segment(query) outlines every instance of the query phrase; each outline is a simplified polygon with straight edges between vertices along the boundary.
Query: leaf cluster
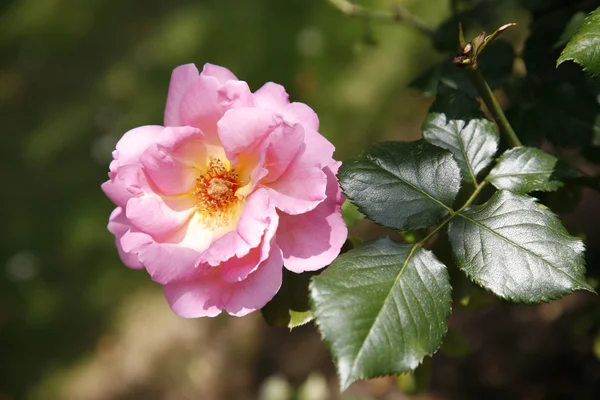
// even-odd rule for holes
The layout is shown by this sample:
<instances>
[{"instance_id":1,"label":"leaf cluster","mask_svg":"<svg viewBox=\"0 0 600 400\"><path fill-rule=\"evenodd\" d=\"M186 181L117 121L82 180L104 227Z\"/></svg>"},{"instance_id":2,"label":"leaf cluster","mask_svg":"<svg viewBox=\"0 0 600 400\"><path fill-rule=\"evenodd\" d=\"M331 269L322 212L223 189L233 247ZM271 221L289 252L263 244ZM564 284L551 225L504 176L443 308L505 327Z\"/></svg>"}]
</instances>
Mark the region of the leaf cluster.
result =
<instances>
[{"instance_id":1,"label":"leaf cluster","mask_svg":"<svg viewBox=\"0 0 600 400\"><path fill-rule=\"evenodd\" d=\"M387 142L374 144L355 160L345 163L339 174L340 183L347 197L369 218L380 225L401 230L431 229L426 238L414 244L397 243L388 238L379 238L342 255L322 274L313 278L310 286L316 321L336 360L343 389L355 380L412 370L438 349L447 329L447 319L451 311L452 291L447 267L430 251L423 248L436 234L447 233L457 267L476 284L503 299L524 303L538 303L552 300L578 289L594 290L585 280L584 244L580 239L569 235L556 215L528 194L532 192L557 190L564 184L557 176L557 158L534 147L517 147L503 153L496 159L499 139L494 126L481 111L477 102L466 93L443 87L423 123L423 139L413 142ZM492 185L496 190L489 199L481 199L483 188ZM458 196L460 187L469 194L466 200Z\"/></svg>"},{"instance_id":2,"label":"leaf cluster","mask_svg":"<svg viewBox=\"0 0 600 400\"><path fill-rule=\"evenodd\" d=\"M482 111L476 97L478 92L463 72L451 64L450 57L415 80L413 86L436 98L423 123L421 140L410 142L385 142L372 145L355 159L344 163L338 175L343 192L360 213L380 225L404 232L426 229L424 237L411 243L399 243L387 237L372 240L343 254L321 274L313 276L308 286L314 319L333 354L343 390L356 380L411 371L439 349L446 333L453 298L448 267L456 267L475 284L503 300L529 304L547 302L577 290L595 291L585 280L584 241L568 233L556 214L540 202L541 194L563 191L566 183L583 183L597 188L599 183L539 147L543 143L555 146L576 146L586 155L594 155L600 143L598 126L600 83L570 60L593 74L600 73L600 57L596 53L600 39L600 9L587 16L592 9L589 1L564 1L540 2L523 0L519 3L533 15L532 29L521 54L509 42L498 40L484 49L477 66L492 89L503 89L508 105L508 120L525 146L512 147L500 141L495 125ZM453 1L455 15L438 29L432 39L438 49L456 51L456 39L451 46L446 40L459 21L487 25L504 2L496 1ZM451 248L453 263L428 248L441 235L446 235ZM515 71L514 60L522 59L526 73ZM284 324L292 328L289 317Z\"/></svg>"}]
</instances>

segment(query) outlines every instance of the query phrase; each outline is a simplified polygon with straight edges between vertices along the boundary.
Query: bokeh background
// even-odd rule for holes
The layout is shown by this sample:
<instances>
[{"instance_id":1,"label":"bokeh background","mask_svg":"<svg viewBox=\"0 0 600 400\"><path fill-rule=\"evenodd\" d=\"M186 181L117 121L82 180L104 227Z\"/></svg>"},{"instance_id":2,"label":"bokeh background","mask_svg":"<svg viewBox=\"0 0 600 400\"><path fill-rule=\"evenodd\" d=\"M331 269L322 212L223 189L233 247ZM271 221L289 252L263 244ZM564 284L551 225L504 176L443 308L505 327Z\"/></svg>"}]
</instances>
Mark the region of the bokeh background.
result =
<instances>
[{"instance_id":1,"label":"bokeh background","mask_svg":"<svg viewBox=\"0 0 600 400\"><path fill-rule=\"evenodd\" d=\"M322 133L336 145L338 160L355 156L369 142L392 139L409 140L418 138L425 113L433 100L408 87L419 73L443 58L426 36L401 24L374 24L346 17L323 0L0 0L0 115L2 138L0 165L2 225L0 247L0 400L99 399L404 399L395 377L354 384L343 396L338 393L335 370L326 349L312 324L292 331L268 326L258 312L242 319L226 316L188 321L172 314L159 287L143 273L122 266L105 223L113 206L101 191L114 145L124 132L139 125L161 124L171 69L180 64L209 62L225 66L256 90L267 80L284 84L293 100L308 103L320 116ZM400 378L404 390L430 380L420 399L593 398L600 391L600 341L595 338L600 314L595 296L578 293L557 302L536 307L516 306L488 299L488 309L454 309L448 343L416 379ZM520 26L505 36L518 48L523 46L530 18L517 0L505 0L500 12L488 17L488 28L515 20ZM450 16L451 0L405 0L400 3L434 27ZM586 210L598 204L598 197L588 193L585 207L566 216L570 225L598 242L598 218L590 220ZM379 232L364 220L351 230L353 235L364 238ZM362 1L370 7L389 7L390 0Z\"/></svg>"}]
</instances>

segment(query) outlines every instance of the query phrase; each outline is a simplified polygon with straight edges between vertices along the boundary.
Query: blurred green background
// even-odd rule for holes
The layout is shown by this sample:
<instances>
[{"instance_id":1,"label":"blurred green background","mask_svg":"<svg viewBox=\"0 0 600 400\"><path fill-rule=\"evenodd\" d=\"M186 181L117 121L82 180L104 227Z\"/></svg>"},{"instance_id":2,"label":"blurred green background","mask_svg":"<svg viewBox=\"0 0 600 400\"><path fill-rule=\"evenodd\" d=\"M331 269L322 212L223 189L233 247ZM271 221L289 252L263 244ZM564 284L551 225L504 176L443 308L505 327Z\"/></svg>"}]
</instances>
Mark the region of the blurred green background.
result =
<instances>
[{"instance_id":1,"label":"blurred green background","mask_svg":"<svg viewBox=\"0 0 600 400\"><path fill-rule=\"evenodd\" d=\"M290 392L300 399L337 398L335 372L328 353L311 325L291 332L266 326L258 312L243 319L224 316L213 319L185 320L172 315L158 285L153 284L146 274L122 266L105 223L113 206L101 191L114 145L124 132L139 125L161 124L171 69L180 64L209 62L227 67L254 90L269 80L285 85L293 100L308 103L320 116L322 133L336 145L338 160L354 156L369 142L390 139L414 139L420 136L420 125L432 100L406 87L421 71L442 58L425 36L401 24L373 24L345 17L324 0L1 0L0 5L0 109L3 143L1 149L3 239L0 243L0 399L285 399ZM450 15L450 0L397 1L434 27ZM402 398L392 378L353 385L344 398ZM434 377L438 389L422 398L447 398L444 393L462 393L452 362L443 361ZM505 13L490 18L490 26L513 20L523 21L523 29L507 36L517 44L527 28L527 17L513 1L506 1ZM550 309L547 320L537 308L516 308L533 320L553 321L557 309ZM388 7L389 0L361 2L370 7ZM458 315L455 325L468 327L474 320ZM363 226L354 233L368 235L372 228Z\"/></svg>"}]
</instances>

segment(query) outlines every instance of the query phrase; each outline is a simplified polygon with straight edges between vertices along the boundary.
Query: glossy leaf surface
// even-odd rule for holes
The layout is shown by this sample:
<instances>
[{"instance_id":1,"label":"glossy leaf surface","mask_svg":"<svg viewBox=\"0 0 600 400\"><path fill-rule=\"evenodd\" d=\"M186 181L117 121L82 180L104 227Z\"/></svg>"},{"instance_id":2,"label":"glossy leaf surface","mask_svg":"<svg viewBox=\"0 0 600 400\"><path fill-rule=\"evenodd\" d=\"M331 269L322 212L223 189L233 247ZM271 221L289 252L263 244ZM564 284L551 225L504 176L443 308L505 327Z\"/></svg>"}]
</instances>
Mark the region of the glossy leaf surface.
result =
<instances>
[{"instance_id":1,"label":"glossy leaf surface","mask_svg":"<svg viewBox=\"0 0 600 400\"><path fill-rule=\"evenodd\" d=\"M447 321L451 308L451 289L446 268L429 251L419 247L396 243L388 238L379 238L341 256L324 272L313 279L310 286L316 321L336 360L342 389L347 388L353 381L391 374L397 374L415 369L422 361L425 356L434 353L440 345L447 328Z\"/></svg>"}]
</instances>

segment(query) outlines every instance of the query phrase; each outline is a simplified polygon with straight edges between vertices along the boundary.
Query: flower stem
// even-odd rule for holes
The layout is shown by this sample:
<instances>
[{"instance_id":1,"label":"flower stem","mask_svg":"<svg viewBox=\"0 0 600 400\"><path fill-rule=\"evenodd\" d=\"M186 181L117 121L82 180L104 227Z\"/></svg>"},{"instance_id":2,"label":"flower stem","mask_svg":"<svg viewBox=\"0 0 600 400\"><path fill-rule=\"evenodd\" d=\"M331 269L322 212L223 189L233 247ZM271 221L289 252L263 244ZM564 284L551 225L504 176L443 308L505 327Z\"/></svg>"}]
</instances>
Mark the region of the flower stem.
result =
<instances>
[{"instance_id":1,"label":"flower stem","mask_svg":"<svg viewBox=\"0 0 600 400\"><path fill-rule=\"evenodd\" d=\"M503 135L511 147L517 147L522 145L516 134L507 119L502 109L489 86L479 70L476 68L466 68L465 71L467 75L473 83Z\"/></svg>"},{"instance_id":2,"label":"flower stem","mask_svg":"<svg viewBox=\"0 0 600 400\"><path fill-rule=\"evenodd\" d=\"M434 36L435 32L427 23L418 17L412 14L402 7L397 5L388 10L372 10L353 3L348 0L327 0L343 13L352 17L359 17L371 20L385 22L401 22L432 38Z\"/></svg>"}]
</instances>

